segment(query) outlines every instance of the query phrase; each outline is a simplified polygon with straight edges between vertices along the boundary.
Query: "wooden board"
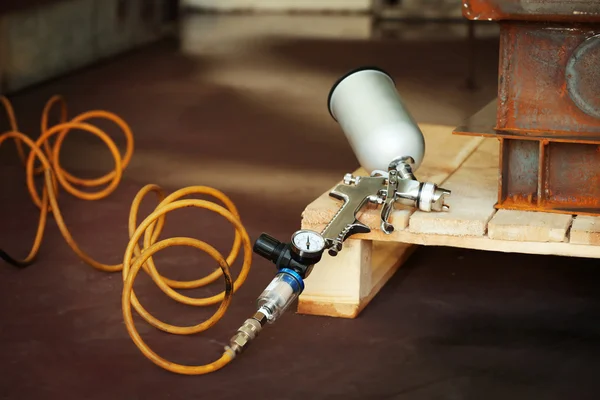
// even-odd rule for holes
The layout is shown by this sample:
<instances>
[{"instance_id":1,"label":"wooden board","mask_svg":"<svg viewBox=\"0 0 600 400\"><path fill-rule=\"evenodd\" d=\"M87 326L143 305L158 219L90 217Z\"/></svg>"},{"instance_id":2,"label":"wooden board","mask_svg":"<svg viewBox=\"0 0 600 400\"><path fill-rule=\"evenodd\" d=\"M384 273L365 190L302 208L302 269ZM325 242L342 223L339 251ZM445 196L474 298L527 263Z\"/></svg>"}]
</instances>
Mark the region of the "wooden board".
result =
<instances>
[{"instance_id":1,"label":"wooden board","mask_svg":"<svg viewBox=\"0 0 600 400\"><path fill-rule=\"evenodd\" d=\"M436 233L457 236L485 236L487 224L495 212L494 205L497 199L497 187L479 183L482 182L490 182L497 178L499 143L494 140L486 140L468 160L448 179L444 183L443 187L452 191L447 201L452 212L428 212L416 211L409 220L409 231L415 233Z\"/></svg>"},{"instance_id":2,"label":"wooden board","mask_svg":"<svg viewBox=\"0 0 600 400\"><path fill-rule=\"evenodd\" d=\"M488 234L491 239L507 240L512 241L559 242L563 242L568 241L567 232L572 222L573 218L571 215L531 211L499 210L495 215L488 225L489 230Z\"/></svg>"},{"instance_id":3,"label":"wooden board","mask_svg":"<svg viewBox=\"0 0 600 400\"><path fill-rule=\"evenodd\" d=\"M344 250L338 256L332 257L326 254L310 276L305 281L305 289L298 304L298 312L303 314L355 318L377 293L400 266L412 253L417 246L402 243L388 242L374 242L367 240L354 240L350 239L345 242Z\"/></svg>"},{"instance_id":4,"label":"wooden board","mask_svg":"<svg viewBox=\"0 0 600 400\"><path fill-rule=\"evenodd\" d=\"M576 216L573 221L570 233L570 242L576 244L596 245L600 245L600 217L586 216Z\"/></svg>"},{"instance_id":5,"label":"wooden board","mask_svg":"<svg viewBox=\"0 0 600 400\"><path fill-rule=\"evenodd\" d=\"M422 126L428 148L423 165L415 174L422 181L432 181L453 192L449 199L450 211L445 213L427 213L408 208L396 210L392 213L395 230L392 234L385 234L379 229L380 209L372 207L359 215L359 219L371 228L371 233L355 235L345 243L344 248L337 257L327 257L315 267L306 284L305 292L300 296L298 308L299 313L355 318L359 313L414 250L414 245L435 246L448 246L491 251L596 258L600 258L600 217L588 217L494 209L498 187L498 156L499 144L497 140L479 138L475 141L453 140L466 137L452 136L450 127ZM329 189L305 208L301 228L321 231L340 207L341 202L329 197ZM364 175L364 170L357 170L356 174ZM391 247L379 247L386 242Z\"/></svg>"},{"instance_id":6,"label":"wooden board","mask_svg":"<svg viewBox=\"0 0 600 400\"><path fill-rule=\"evenodd\" d=\"M305 289L298 302L298 312L305 314L322 315L355 318L387 281L416 248L416 246L400 242L372 242L368 240L351 240L344 242L344 249L336 258L326 255L305 281ZM485 140L477 137L453 136L450 127L435 125L420 125L427 145L426 155L418 172L419 179L442 184ZM312 202L304 211L302 223L303 227L317 227L320 232L334 215L341 204L329 196L329 190ZM390 221L398 229L406 228L415 209L407 207L399 207L390 215ZM360 220L376 231L379 227L380 215L378 208L372 207L359 214ZM359 168L354 174L364 176L367 172Z\"/></svg>"},{"instance_id":7,"label":"wooden board","mask_svg":"<svg viewBox=\"0 0 600 400\"><path fill-rule=\"evenodd\" d=\"M530 240L524 241L500 240L491 239L487 236L452 235L432 233L413 233L407 230L398 230L387 236L380 231L374 231L368 234L357 234L351 238L388 242L396 242L428 246L442 246L457 247L476 250L496 251L498 252L531 254L564 256L588 258L600 258L600 244L592 245L567 242L542 242ZM308 225L303 228L320 231L326 226L322 225ZM315 266L316 271L319 266Z\"/></svg>"}]
</instances>

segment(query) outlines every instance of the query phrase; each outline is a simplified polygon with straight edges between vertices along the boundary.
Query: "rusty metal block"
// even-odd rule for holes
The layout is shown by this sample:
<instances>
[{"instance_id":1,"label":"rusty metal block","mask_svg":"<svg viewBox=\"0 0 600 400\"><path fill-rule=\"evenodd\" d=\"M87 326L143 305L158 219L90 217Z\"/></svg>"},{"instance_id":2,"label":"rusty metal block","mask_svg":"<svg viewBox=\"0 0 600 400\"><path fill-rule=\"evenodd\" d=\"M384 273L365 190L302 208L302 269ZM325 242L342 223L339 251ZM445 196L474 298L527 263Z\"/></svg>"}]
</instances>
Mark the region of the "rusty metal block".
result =
<instances>
[{"instance_id":1,"label":"rusty metal block","mask_svg":"<svg viewBox=\"0 0 600 400\"><path fill-rule=\"evenodd\" d=\"M529 134L564 135L567 131L569 136L580 137L588 134L600 137L600 70L600 25L590 24L575 27L565 24L554 23L550 24L514 22L501 24L499 80L497 128L507 130L519 130Z\"/></svg>"},{"instance_id":2,"label":"rusty metal block","mask_svg":"<svg viewBox=\"0 0 600 400\"><path fill-rule=\"evenodd\" d=\"M455 129L454 134L482 136L498 139L500 148L498 198L496 208L503 209L529 210L584 215L600 215L600 136L594 140L557 136L532 135L497 129L495 125L495 118L499 101L495 100L460 126Z\"/></svg>"},{"instance_id":3,"label":"rusty metal block","mask_svg":"<svg viewBox=\"0 0 600 400\"><path fill-rule=\"evenodd\" d=\"M501 139L500 143L501 147L502 159L500 167L502 179L504 183L501 187L501 202L505 207L513 203L528 203L536 206L539 198L538 194L539 162L539 146L537 141L512 139Z\"/></svg>"},{"instance_id":4,"label":"rusty metal block","mask_svg":"<svg viewBox=\"0 0 600 400\"><path fill-rule=\"evenodd\" d=\"M600 2L592 0L554 2L541 0L465 0L463 14L471 19L501 20L498 98L456 130L455 134L487 136L498 138L500 145L499 185L497 208L529 210L575 214L600 215L600 22Z\"/></svg>"},{"instance_id":5,"label":"rusty metal block","mask_svg":"<svg viewBox=\"0 0 600 400\"><path fill-rule=\"evenodd\" d=\"M531 139L525 140L500 138L502 158L500 170L499 201L496 208L528 210L539 210L573 214L588 214L595 215L600 213L600 145L550 141L543 139Z\"/></svg>"},{"instance_id":6,"label":"rusty metal block","mask_svg":"<svg viewBox=\"0 0 600 400\"><path fill-rule=\"evenodd\" d=\"M550 142L547 147L543 175L544 195L543 200L547 202L547 206L557 210L568 211L574 210L578 213L598 213L600 209L600 145L593 145L578 143Z\"/></svg>"},{"instance_id":7,"label":"rusty metal block","mask_svg":"<svg viewBox=\"0 0 600 400\"><path fill-rule=\"evenodd\" d=\"M535 20L546 21L570 21L587 22L600 21L600 6L598 0L565 0L561 1L557 0L463 0L463 16L472 20L488 20L492 21L513 20L527 20L531 21Z\"/></svg>"}]
</instances>

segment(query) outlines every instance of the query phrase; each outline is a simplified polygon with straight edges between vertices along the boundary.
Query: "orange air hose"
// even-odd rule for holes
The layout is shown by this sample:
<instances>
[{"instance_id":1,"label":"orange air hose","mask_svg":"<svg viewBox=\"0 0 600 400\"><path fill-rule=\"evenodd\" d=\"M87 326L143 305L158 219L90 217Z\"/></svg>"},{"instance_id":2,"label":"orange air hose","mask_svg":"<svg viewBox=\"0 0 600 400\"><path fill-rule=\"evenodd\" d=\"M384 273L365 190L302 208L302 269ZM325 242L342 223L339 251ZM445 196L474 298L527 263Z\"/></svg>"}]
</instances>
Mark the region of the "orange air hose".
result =
<instances>
[{"instance_id":1,"label":"orange air hose","mask_svg":"<svg viewBox=\"0 0 600 400\"><path fill-rule=\"evenodd\" d=\"M132 308L152 326L166 332L182 335L196 334L210 328L225 314L233 295L244 282L250 270L252 253L251 242L233 202L223 193L213 188L202 186L186 187L166 196L159 186L152 184L144 186L133 199L130 210L128 227L130 239L121 264L108 265L95 260L80 248L71 235L63 219L57 199L59 186L75 197L85 200L97 200L109 196L119 185L123 172L131 160L134 147L133 133L125 121L111 112L100 110L86 112L68 120L66 102L59 96L54 96L45 104L41 121L41 133L36 142L20 132L12 105L6 97L0 97L10 124L10 130L0 135L0 147L7 139L13 139L20 159L26 169L27 186L31 199L40 210L38 228L29 254L22 260L17 260L0 249L0 258L18 267L26 267L35 261L42 241L49 212L53 216L61 233L69 246L86 263L99 270L109 272L122 271L124 284L122 294L122 310L126 328L134 343L145 356L159 366L171 372L188 375L204 374L218 370L230 362L235 354L227 349L219 359L206 365L192 366L177 364L160 357L145 344L134 325L132 314ZM206 242L186 237L175 237L158 241L168 212L187 207L206 209L221 215L235 227L234 242L227 258ZM196 306L206 306L221 303L216 312L207 320L199 324L190 326L176 326L160 321L146 310L139 302L132 287L140 269L144 270L167 296L181 303ZM98 137L108 148L114 159L114 169L100 178L82 179L68 173L60 166L60 151L66 135L73 130L85 131ZM203 278L191 281L172 280L159 274L152 258L156 252L171 246L189 246L204 251L216 261L220 268ZM115 143L107 133L87 121L96 118L109 119L121 129L127 141L125 153L121 155ZM205 298L193 298L180 294L174 289L190 289L202 287L214 282L223 275L225 282L225 290L217 295ZM155 210L138 225L137 218L139 207L144 198L151 192L155 193L160 201ZM237 259L243 245L244 260L239 276L233 282L229 266ZM48 123L50 112L57 103L60 107L60 123L49 127ZM201 194L211 196L223 203L225 207L207 200L183 199L188 196ZM43 185L40 196L35 186L35 175L43 175ZM90 188L105 186L94 193L83 191L76 186ZM41 163L40 167L33 167L36 159ZM28 155L24 146L30 149ZM54 144L50 139L55 136Z\"/></svg>"}]
</instances>

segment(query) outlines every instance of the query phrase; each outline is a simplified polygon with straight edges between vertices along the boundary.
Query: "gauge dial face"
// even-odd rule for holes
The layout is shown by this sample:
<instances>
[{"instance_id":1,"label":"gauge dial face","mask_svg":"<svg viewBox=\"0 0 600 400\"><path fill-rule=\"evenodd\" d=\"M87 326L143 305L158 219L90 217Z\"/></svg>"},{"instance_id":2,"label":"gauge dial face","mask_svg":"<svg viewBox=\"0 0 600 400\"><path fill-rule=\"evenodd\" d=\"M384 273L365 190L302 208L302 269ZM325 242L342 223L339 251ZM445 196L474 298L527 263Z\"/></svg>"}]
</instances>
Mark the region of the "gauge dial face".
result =
<instances>
[{"instance_id":1,"label":"gauge dial face","mask_svg":"<svg viewBox=\"0 0 600 400\"><path fill-rule=\"evenodd\" d=\"M304 253L318 253L322 251L325 247L325 241L323 237L318 233L313 231L306 230L302 230L295 233L292 239L294 246L299 250Z\"/></svg>"}]
</instances>

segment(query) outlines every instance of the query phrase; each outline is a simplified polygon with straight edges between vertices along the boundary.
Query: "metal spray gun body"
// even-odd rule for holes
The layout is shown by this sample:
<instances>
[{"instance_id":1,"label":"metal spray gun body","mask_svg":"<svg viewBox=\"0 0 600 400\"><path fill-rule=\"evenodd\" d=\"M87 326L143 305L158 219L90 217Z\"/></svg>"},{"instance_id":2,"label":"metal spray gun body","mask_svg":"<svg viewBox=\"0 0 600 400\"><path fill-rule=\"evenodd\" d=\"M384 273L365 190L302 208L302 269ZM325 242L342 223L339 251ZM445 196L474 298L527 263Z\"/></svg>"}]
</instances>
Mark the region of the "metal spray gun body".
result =
<instances>
[{"instance_id":1,"label":"metal spray gun body","mask_svg":"<svg viewBox=\"0 0 600 400\"><path fill-rule=\"evenodd\" d=\"M257 299L257 312L240 327L226 349L235 355L240 353L258 334L266 323L273 323L304 290L304 281L327 249L330 256L335 256L342 250L344 241L354 234L371 232L370 228L358 220L357 215L369 203L381 205L381 230L388 235L395 230L389 219L396 203L418 208L423 211L446 211L450 208L444 201L451 192L432 183L418 181L414 174L422 162L425 150L424 136L402 102L395 88L393 79L385 72L377 68L363 68L352 71L340 78L331 89L328 100L329 112L340 125L362 167L369 172L371 176L355 176L347 173L343 181L330 192L330 196L343 201L341 207L322 232L302 230L293 233L290 243L284 243L266 234L262 234L255 243L254 252L275 263L278 273Z\"/></svg>"}]
</instances>

